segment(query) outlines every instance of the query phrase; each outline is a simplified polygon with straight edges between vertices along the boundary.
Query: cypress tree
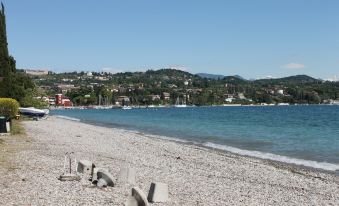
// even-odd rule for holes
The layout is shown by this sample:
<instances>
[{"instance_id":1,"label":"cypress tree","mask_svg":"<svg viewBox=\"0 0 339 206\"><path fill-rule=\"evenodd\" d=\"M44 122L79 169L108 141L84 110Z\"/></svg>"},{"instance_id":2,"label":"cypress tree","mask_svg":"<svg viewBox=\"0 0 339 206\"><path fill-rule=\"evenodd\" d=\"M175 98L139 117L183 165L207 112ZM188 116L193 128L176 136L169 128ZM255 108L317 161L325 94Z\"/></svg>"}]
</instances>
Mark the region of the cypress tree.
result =
<instances>
[{"instance_id":1,"label":"cypress tree","mask_svg":"<svg viewBox=\"0 0 339 206\"><path fill-rule=\"evenodd\" d=\"M3 4L1 2L0 19L0 76L5 77L9 77L12 72L15 72L15 62L14 58L9 56L8 46L7 37L6 26L6 22L5 9Z\"/></svg>"},{"instance_id":2,"label":"cypress tree","mask_svg":"<svg viewBox=\"0 0 339 206\"><path fill-rule=\"evenodd\" d=\"M3 77L2 80L0 78L0 97L4 97L13 98L20 102L22 101L27 94L28 89L32 90L35 87L31 79L27 76L22 73L16 73L16 62L13 57L9 55L7 38L6 27L6 19L4 6L1 2L0 19L0 77Z\"/></svg>"}]
</instances>

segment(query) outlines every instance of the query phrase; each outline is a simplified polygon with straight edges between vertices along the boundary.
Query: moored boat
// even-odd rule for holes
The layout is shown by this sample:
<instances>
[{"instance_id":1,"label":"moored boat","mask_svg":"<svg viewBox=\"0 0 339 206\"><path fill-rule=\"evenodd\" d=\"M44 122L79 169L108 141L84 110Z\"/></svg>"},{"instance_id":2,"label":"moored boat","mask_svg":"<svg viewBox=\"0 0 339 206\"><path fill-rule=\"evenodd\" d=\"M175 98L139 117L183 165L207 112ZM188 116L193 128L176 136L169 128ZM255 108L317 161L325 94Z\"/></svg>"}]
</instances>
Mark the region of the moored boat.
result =
<instances>
[{"instance_id":1,"label":"moored boat","mask_svg":"<svg viewBox=\"0 0 339 206\"><path fill-rule=\"evenodd\" d=\"M33 107L31 107L25 108L21 107L19 108L20 114L28 116L39 117L44 117L44 116L49 114L49 110L47 109L37 109Z\"/></svg>"}]
</instances>

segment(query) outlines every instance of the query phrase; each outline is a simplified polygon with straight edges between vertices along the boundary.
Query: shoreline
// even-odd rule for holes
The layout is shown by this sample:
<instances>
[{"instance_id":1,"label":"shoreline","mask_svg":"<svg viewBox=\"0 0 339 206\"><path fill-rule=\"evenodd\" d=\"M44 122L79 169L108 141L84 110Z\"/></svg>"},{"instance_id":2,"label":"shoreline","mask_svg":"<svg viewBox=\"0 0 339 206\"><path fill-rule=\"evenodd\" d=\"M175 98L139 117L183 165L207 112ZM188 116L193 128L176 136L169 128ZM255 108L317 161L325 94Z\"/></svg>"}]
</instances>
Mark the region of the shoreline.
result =
<instances>
[{"instance_id":1,"label":"shoreline","mask_svg":"<svg viewBox=\"0 0 339 206\"><path fill-rule=\"evenodd\" d=\"M335 163L324 162L320 162L312 160L308 160L292 157L280 155L253 150L243 149L227 145L223 145L211 142L195 142L190 140L186 140L183 138L179 138L162 135L147 133L132 128L128 128L114 124L101 123L97 122L85 121L78 119L66 116L58 115L52 115L53 117L79 122L90 125L116 129L123 130L129 132L140 134L146 137L156 139L160 139L173 142L180 144L184 144L197 146L212 150L216 150L222 152L229 153L235 155L239 155L244 157L253 158L261 160L266 161L275 165L279 165L282 167L290 168L294 170L310 170L315 172L319 172L326 173L334 175L339 176L339 165ZM283 158L286 161L282 161Z\"/></svg>"},{"instance_id":2,"label":"shoreline","mask_svg":"<svg viewBox=\"0 0 339 206\"><path fill-rule=\"evenodd\" d=\"M285 164L273 163L262 159L243 156L190 144L182 144L166 139L157 138L138 132L93 125L82 122L67 120L51 116L47 120L23 122L27 135L33 142L28 150L19 151L13 158L18 168L3 180L3 185L7 185L5 190L0 190L0 195L4 197L3 204L30 205L122 205L126 200L132 186L138 186L147 195L151 182L156 181L167 183L169 187L170 202L165 203L153 203L154 206L167 205L294 205L308 205L312 204L325 205L331 204L336 205L339 201L339 176L316 170L311 170ZM64 153L74 151L78 159L86 159L92 161L96 166L107 168L115 178L121 167L126 166L137 168L137 185L119 185L102 189L94 188L86 179L79 182L62 182L56 179L63 171Z\"/></svg>"}]
</instances>

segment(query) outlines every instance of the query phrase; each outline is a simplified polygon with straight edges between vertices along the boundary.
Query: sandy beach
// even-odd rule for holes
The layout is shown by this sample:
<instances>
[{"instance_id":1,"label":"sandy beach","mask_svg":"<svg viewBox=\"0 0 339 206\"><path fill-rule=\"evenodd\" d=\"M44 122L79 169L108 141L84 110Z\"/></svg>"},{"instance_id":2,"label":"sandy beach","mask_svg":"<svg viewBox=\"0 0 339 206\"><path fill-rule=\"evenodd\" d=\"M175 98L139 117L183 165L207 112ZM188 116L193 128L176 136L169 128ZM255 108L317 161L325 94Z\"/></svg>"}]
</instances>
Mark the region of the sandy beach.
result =
<instances>
[{"instance_id":1,"label":"sandy beach","mask_svg":"<svg viewBox=\"0 0 339 206\"><path fill-rule=\"evenodd\" d=\"M1 163L7 162L6 166L0 167L0 189L1 205L123 205L133 186L139 186L147 196L151 181L168 183L170 201L166 203L154 203L150 205L339 205L339 177L333 174L281 164L275 164L265 160L241 156L188 144L179 143L132 131L114 128L107 128L59 118L51 116L47 120L22 122L26 130L27 137L14 138L10 136L0 137L6 147L2 146L2 156L8 156ZM86 159L92 161L98 167L106 168L116 177L121 167L129 166L137 169L136 185L118 184L114 187L100 189L91 185L89 181L84 179L79 182L62 182L57 179L63 172L64 154L73 151L78 159ZM18 147L14 150L7 149L14 145Z\"/></svg>"}]
</instances>

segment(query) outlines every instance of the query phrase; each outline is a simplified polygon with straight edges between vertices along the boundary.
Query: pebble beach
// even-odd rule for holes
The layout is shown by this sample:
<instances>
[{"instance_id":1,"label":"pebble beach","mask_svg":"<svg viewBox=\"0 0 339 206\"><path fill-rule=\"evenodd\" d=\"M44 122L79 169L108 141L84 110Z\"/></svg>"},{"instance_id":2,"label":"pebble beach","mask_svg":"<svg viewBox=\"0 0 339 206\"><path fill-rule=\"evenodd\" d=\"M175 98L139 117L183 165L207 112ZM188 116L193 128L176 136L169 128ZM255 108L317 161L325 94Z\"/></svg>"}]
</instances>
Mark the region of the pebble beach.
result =
<instances>
[{"instance_id":1,"label":"pebble beach","mask_svg":"<svg viewBox=\"0 0 339 206\"><path fill-rule=\"evenodd\" d=\"M117 128L110 128L73 121L51 116L47 119L39 121L26 121L22 122L26 132L26 137L0 136L2 140L0 164L5 165L0 168L0 205L123 205L131 191L131 187L138 186L147 196L151 182L162 182L168 184L169 192L169 201L165 203L150 203L150 205L277 205L339 205L339 176L333 173L263 160L234 154L202 147L195 145L180 143L162 138L141 133ZM85 177L80 181L64 182L57 179L63 172L65 152L73 152L78 160L90 160L98 167L107 168L115 178L122 167L132 167L136 169L136 185L118 184L114 187L98 188L93 185Z\"/></svg>"}]
</instances>

